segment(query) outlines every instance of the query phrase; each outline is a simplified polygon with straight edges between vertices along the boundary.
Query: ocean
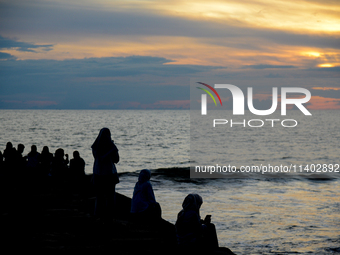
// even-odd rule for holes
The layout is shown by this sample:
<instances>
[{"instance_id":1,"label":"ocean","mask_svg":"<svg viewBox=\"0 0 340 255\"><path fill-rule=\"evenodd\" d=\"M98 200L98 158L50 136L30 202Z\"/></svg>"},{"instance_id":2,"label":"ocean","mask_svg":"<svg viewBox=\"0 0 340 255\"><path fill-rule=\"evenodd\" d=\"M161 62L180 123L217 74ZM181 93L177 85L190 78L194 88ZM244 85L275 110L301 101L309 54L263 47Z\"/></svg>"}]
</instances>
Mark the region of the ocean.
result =
<instances>
[{"instance_id":1,"label":"ocean","mask_svg":"<svg viewBox=\"0 0 340 255\"><path fill-rule=\"evenodd\" d=\"M0 110L0 151L4 150L7 142L12 142L15 147L20 143L25 144L24 156L30 151L31 145L35 144L40 152L47 145L52 153L59 148L63 148L71 160L73 151L78 150L86 163L86 172L91 174L93 162L91 146L102 127L108 127L111 131L113 139L119 150L120 158L117 168L120 175L120 183L116 186L116 191L131 198L139 170L147 168L152 170L151 180L157 201L161 204L163 218L174 224L184 198L188 193L199 193L203 198L203 204L201 208L201 217L211 213L213 222L216 226L220 246L228 247L237 254L340 254L340 199L339 194L340 182L339 173L323 173L316 178L301 174L290 177L275 178L253 174L241 179L224 178L206 179L189 179L190 155L190 111L181 110ZM216 153L213 160L222 160L232 162L236 165L281 164L339 164L340 115L338 111L315 111L313 121L303 120L301 125L294 129L280 128L271 133L267 128L259 129L244 128L245 132L238 129L234 132L244 132L236 137L233 130L224 126L221 132L230 138L226 144L225 153Z\"/></svg>"}]
</instances>

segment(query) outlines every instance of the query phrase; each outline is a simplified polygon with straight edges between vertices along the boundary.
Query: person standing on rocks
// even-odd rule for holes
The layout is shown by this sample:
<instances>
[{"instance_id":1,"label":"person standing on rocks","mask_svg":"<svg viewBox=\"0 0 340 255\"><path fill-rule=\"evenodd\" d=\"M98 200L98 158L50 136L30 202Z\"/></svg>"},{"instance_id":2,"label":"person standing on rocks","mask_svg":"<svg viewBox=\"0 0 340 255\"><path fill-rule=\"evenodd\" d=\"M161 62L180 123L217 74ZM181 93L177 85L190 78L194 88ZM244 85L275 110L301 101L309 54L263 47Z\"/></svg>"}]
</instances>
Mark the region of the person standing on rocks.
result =
<instances>
[{"instance_id":1,"label":"person standing on rocks","mask_svg":"<svg viewBox=\"0 0 340 255\"><path fill-rule=\"evenodd\" d=\"M94 212L94 216L104 223L109 223L113 218L115 199L115 187L119 180L115 164L119 162L119 157L118 150L111 137L111 131L107 128L102 128L100 131L98 136L95 141L91 147L94 158L93 175L93 182L96 195L95 208Z\"/></svg>"}]
</instances>

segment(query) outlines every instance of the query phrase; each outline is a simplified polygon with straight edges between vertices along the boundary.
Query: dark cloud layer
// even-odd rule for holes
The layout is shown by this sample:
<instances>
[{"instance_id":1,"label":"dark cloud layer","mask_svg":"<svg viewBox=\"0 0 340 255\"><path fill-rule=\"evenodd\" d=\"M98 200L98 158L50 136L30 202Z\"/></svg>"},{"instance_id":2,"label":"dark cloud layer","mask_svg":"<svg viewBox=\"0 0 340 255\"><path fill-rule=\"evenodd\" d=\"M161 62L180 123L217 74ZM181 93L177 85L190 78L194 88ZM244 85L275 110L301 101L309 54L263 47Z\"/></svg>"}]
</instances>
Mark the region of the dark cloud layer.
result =
<instances>
[{"instance_id":1,"label":"dark cloud layer","mask_svg":"<svg viewBox=\"0 0 340 255\"><path fill-rule=\"evenodd\" d=\"M37 107L54 108L84 108L88 109L96 105L100 107L120 108L124 102L137 102L143 104L152 104L158 101L175 100L189 100L189 77L201 73L219 68L208 66L180 65L165 65L173 61L164 58L152 57L132 56L128 57L121 57L77 59L59 61L55 60L16 60L0 61L0 108L33 107L25 102L37 102ZM184 77L185 84L178 81ZM48 106L42 102L52 102ZM114 105L109 102L116 102Z\"/></svg>"},{"instance_id":2,"label":"dark cloud layer","mask_svg":"<svg viewBox=\"0 0 340 255\"><path fill-rule=\"evenodd\" d=\"M33 49L41 48L46 51L51 50L51 47L54 45L40 45L23 42L17 42L19 41L9 39L4 37L0 35L0 50L3 49L7 49L16 48L16 50L21 51L31 52L35 52L35 50Z\"/></svg>"},{"instance_id":3,"label":"dark cloud layer","mask_svg":"<svg viewBox=\"0 0 340 255\"><path fill-rule=\"evenodd\" d=\"M8 53L0 52L0 60L7 60L16 59L16 57Z\"/></svg>"},{"instance_id":4,"label":"dark cloud layer","mask_svg":"<svg viewBox=\"0 0 340 255\"><path fill-rule=\"evenodd\" d=\"M163 77L174 76L188 75L220 68L215 66L181 65L164 65L173 61L164 58L144 56L130 56L128 57L116 57L96 58L76 59L57 61L59 60L31 60L9 61L0 63L1 68L7 77L20 75L23 76L38 77L46 76L50 77L54 75L56 76L71 77L75 78L80 77L118 77L142 75L154 75Z\"/></svg>"},{"instance_id":5,"label":"dark cloud layer","mask_svg":"<svg viewBox=\"0 0 340 255\"><path fill-rule=\"evenodd\" d=\"M163 107L158 102L162 101L171 102L179 101L179 104L173 103L173 108L177 108L190 98L189 91L190 78L202 77L203 82L205 76L214 74L229 83L234 84L243 89L250 86L256 87L255 93L268 93L272 91L267 87L278 86L297 86L301 87L322 86L325 82L331 86L336 86L339 76L334 68L323 68L307 70L303 70L290 66L260 65L249 66L236 74L228 69L214 66L180 65L169 64L172 60L157 57L145 56L132 56L128 57L118 57L58 60L19 60L13 59L0 61L0 108L40 108L63 109L98 109L144 108ZM313 95L319 95L333 98L337 96L331 91L313 91ZM253 102L260 108L265 109L271 103L266 101Z\"/></svg>"}]
</instances>

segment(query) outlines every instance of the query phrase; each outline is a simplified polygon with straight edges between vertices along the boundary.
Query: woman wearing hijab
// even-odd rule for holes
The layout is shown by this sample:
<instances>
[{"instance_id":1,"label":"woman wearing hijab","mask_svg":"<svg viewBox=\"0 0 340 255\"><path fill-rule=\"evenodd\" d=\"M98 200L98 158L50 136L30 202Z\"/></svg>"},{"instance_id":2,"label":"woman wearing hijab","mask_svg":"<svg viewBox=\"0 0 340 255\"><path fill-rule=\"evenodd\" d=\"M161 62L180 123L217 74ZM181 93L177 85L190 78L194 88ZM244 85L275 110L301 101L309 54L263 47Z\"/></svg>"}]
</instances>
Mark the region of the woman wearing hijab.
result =
<instances>
[{"instance_id":1,"label":"woman wearing hijab","mask_svg":"<svg viewBox=\"0 0 340 255\"><path fill-rule=\"evenodd\" d=\"M154 194L152 186L150 182L151 174L150 170L144 168L139 175L138 181L135 186L131 203L131 212L135 219L136 220L141 220L145 219L150 220L156 220L161 218L161 209L159 203L157 203Z\"/></svg>"},{"instance_id":2,"label":"woman wearing hijab","mask_svg":"<svg viewBox=\"0 0 340 255\"><path fill-rule=\"evenodd\" d=\"M176 226L176 230L178 243L182 248L197 249L207 248L209 249L218 248L218 243L215 226L210 221L210 215L207 215L204 221L201 220L199 211L202 204L203 200L201 196L197 194L188 194L182 204L183 209L179 212L175 226Z\"/></svg>"},{"instance_id":3,"label":"woman wearing hijab","mask_svg":"<svg viewBox=\"0 0 340 255\"><path fill-rule=\"evenodd\" d=\"M115 186L119 181L119 180L115 164L119 162L119 157L118 150L111 138L111 134L109 128L102 128L100 131L98 136L95 141L91 147L94 158L93 175L93 181L96 194L95 210L94 215L104 222L111 220L113 215L113 209L115 197Z\"/></svg>"}]
</instances>

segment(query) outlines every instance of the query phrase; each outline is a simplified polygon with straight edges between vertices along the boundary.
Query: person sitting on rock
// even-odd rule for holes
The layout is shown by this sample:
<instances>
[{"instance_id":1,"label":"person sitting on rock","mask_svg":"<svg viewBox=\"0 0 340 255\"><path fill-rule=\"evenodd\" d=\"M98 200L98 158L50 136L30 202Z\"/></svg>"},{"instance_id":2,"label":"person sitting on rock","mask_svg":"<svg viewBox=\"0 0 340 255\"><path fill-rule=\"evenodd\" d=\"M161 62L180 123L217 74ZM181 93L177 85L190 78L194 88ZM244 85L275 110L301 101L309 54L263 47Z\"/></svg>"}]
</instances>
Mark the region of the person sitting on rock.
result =
<instances>
[{"instance_id":1,"label":"person sitting on rock","mask_svg":"<svg viewBox=\"0 0 340 255\"><path fill-rule=\"evenodd\" d=\"M180 247L184 248L201 250L204 249L213 249L218 248L218 243L216 231L214 224L211 223L210 215L206 216L205 220L201 220L199 211L202 204L203 200L201 196L197 194L188 194L182 204L183 209L178 213L176 224L175 224L178 243Z\"/></svg>"},{"instance_id":2,"label":"person sitting on rock","mask_svg":"<svg viewBox=\"0 0 340 255\"><path fill-rule=\"evenodd\" d=\"M131 212L134 219L138 221L139 220L155 221L161 218L161 209L160 205L156 201L152 186L150 182L151 174L150 170L144 168L139 175L138 181L135 185L132 199L131 204Z\"/></svg>"}]
</instances>

